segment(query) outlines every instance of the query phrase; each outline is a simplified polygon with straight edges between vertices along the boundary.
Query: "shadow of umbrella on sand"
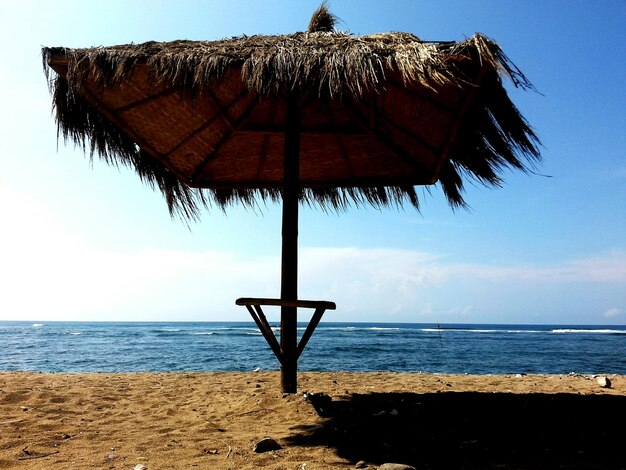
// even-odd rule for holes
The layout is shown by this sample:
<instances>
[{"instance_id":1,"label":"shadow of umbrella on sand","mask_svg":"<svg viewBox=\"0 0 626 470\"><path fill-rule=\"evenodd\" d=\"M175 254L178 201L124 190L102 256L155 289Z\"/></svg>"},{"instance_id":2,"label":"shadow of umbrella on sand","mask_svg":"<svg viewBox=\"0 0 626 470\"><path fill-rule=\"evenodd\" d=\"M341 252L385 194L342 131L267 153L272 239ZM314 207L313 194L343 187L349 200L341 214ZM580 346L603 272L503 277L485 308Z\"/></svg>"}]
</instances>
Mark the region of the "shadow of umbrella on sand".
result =
<instances>
[{"instance_id":1,"label":"shadow of umbrella on sand","mask_svg":"<svg viewBox=\"0 0 626 470\"><path fill-rule=\"evenodd\" d=\"M468 177L487 185L500 185L500 172L507 167L523 170L539 157L538 139L509 98L502 84L502 76L508 76L515 86L532 90L532 85L494 42L479 33L462 42L430 42L404 32L355 36L334 30L335 18L323 5L315 12L307 32L276 36L246 36L218 41L173 41L78 49L55 47L42 49L44 68L49 81L59 133L110 163L131 166L143 180L163 191L171 213L193 219L210 200L223 207L235 202L252 205L259 200L283 201L281 288L280 299L237 299L237 303L247 307L280 362L283 392L297 391L297 359L325 310L336 308L332 302L299 300L297 293L297 234L299 202L309 203L325 209L343 209L351 205L371 204L376 207L406 203L419 207L415 186L439 182L451 206L464 206L462 177ZM281 306L280 345L276 339L260 306ZM297 339L297 308L316 309L299 345Z\"/></svg>"}]
</instances>

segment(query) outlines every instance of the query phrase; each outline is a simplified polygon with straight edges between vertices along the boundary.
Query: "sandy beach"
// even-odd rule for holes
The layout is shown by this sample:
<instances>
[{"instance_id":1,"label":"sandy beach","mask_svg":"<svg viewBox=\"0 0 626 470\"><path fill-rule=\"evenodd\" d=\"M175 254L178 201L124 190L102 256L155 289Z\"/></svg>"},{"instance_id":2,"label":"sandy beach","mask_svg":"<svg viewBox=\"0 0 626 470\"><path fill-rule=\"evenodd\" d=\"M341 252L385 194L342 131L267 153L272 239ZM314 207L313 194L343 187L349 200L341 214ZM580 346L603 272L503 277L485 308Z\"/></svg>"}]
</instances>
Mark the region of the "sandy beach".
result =
<instances>
[{"instance_id":1,"label":"sandy beach","mask_svg":"<svg viewBox=\"0 0 626 470\"><path fill-rule=\"evenodd\" d=\"M623 450L623 427L626 417L626 376L608 375L613 386L604 389L589 375L453 375L377 373L300 373L298 394L282 396L277 372L237 373L182 373L58 374L0 371L0 468L15 469L134 469L234 469L261 468L280 469L375 468L385 463L400 463L425 468L626 468ZM265 437L272 437L282 448L261 453L253 452L254 444ZM303 392L326 394L333 400L315 408Z\"/></svg>"}]
</instances>

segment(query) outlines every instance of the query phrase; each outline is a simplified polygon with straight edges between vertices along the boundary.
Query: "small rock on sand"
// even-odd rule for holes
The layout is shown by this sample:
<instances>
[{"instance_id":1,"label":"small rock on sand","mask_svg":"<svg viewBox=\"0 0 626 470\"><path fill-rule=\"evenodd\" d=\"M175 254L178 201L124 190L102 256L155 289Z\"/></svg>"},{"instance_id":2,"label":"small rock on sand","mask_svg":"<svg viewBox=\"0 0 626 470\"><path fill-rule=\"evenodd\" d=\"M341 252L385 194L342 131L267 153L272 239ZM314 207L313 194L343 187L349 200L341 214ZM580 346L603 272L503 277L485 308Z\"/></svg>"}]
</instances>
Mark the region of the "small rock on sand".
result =
<instances>
[{"instance_id":1,"label":"small rock on sand","mask_svg":"<svg viewBox=\"0 0 626 470\"><path fill-rule=\"evenodd\" d=\"M393 463L385 463L379 467L379 470L416 470L415 467L403 464Z\"/></svg>"},{"instance_id":2,"label":"small rock on sand","mask_svg":"<svg viewBox=\"0 0 626 470\"><path fill-rule=\"evenodd\" d=\"M605 376L598 376L597 378L596 376L596 381L600 387L605 388L610 388L611 386L611 382L609 378Z\"/></svg>"},{"instance_id":3,"label":"small rock on sand","mask_svg":"<svg viewBox=\"0 0 626 470\"><path fill-rule=\"evenodd\" d=\"M332 401L332 397L329 396L323 393L304 393L303 397L306 401L310 402L316 411L319 416L325 416Z\"/></svg>"},{"instance_id":4,"label":"small rock on sand","mask_svg":"<svg viewBox=\"0 0 626 470\"><path fill-rule=\"evenodd\" d=\"M366 462L362 460L360 461L359 461L355 464L355 468L360 469L367 468L368 466Z\"/></svg>"},{"instance_id":5,"label":"small rock on sand","mask_svg":"<svg viewBox=\"0 0 626 470\"><path fill-rule=\"evenodd\" d=\"M269 451L278 450L282 448L282 446L272 438L267 437L267 438L262 439L256 443L253 447L253 451L257 453L261 453Z\"/></svg>"},{"instance_id":6,"label":"small rock on sand","mask_svg":"<svg viewBox=\"0 0 626 470\"><path fill-rule=\"evenodd\" d=\"M132 469L135 470L148 470L148 467L146 465L142 464L138 464Z\"/></svg>"}]
</instances>

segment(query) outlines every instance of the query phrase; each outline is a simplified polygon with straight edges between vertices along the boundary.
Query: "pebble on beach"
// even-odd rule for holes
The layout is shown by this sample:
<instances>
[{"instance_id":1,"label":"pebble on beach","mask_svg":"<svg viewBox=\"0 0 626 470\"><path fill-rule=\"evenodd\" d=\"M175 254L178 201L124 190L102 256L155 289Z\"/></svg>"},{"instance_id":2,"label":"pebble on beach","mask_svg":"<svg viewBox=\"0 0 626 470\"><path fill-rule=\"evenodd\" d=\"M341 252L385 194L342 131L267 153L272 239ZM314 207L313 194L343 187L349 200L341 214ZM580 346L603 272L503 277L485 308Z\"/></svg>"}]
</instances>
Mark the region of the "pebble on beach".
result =
<instances>
[{"instance_id":1,"label":"pebble on beach","mask_svg":"<svg viewBox=\"0 0 626 470\"><path fill-rule=\"evenodd\" d=\"M261 453L281 449L282 447L278 442L271 438L267 437L263 439L254 444L253 449L254 453Z\"/></svg>"},{"instance_id":2,"label":"pebble on beach","mask_svg":"<svg viewBox=\"0 0 626 470\"><path fill-rule=\"evenodd\" d=\"M385 463L379 467L379 470L416 470L415 467L403 464L393 463Z\"/></svg>"},{"instance_id":3,"label":"pebble on beach","mask_svg":"<svg viewBox=\"0 0 626 470\"><path fill-rule=\"evenodd\" d=\"M611 386L611 382L609 378L605 376L598 376L597 378L596 376L596 381L600 387L605 388L610 388Z\"/></svg>"}]
</instances>

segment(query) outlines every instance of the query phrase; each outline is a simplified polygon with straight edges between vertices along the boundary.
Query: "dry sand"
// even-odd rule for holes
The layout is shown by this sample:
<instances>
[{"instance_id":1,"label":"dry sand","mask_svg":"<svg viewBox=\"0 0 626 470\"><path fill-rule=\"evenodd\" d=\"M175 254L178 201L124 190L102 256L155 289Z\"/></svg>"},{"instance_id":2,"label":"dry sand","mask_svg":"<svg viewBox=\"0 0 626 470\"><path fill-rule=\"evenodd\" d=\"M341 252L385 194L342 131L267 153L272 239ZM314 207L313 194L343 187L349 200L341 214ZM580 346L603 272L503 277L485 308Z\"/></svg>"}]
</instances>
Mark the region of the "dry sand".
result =
<instances>
[{"instance_id":1,"label":"dry sand","mask_svg":"<svg viewBox=\"0 0 626 470\"><path fill-rule=\"evenodd\" d=\"M237 469L256 468L307 470L356 467L373 468L387 462L410 464L416 468L626 468L625 429L626 417L626 376L609 375L613 387L603 389L589 376L535 375L454 375L374 373L300 373L298 394L282 397L277 372L239 373L187 373L63 374L0 372L0 469L133 469L140 463L149 469ZM328 394L332 399L321 417L303 395L305 391ZM283 449L260 453L252 452L254 443L268 435L280 443Z\"/></svg>"}]
</instances>

